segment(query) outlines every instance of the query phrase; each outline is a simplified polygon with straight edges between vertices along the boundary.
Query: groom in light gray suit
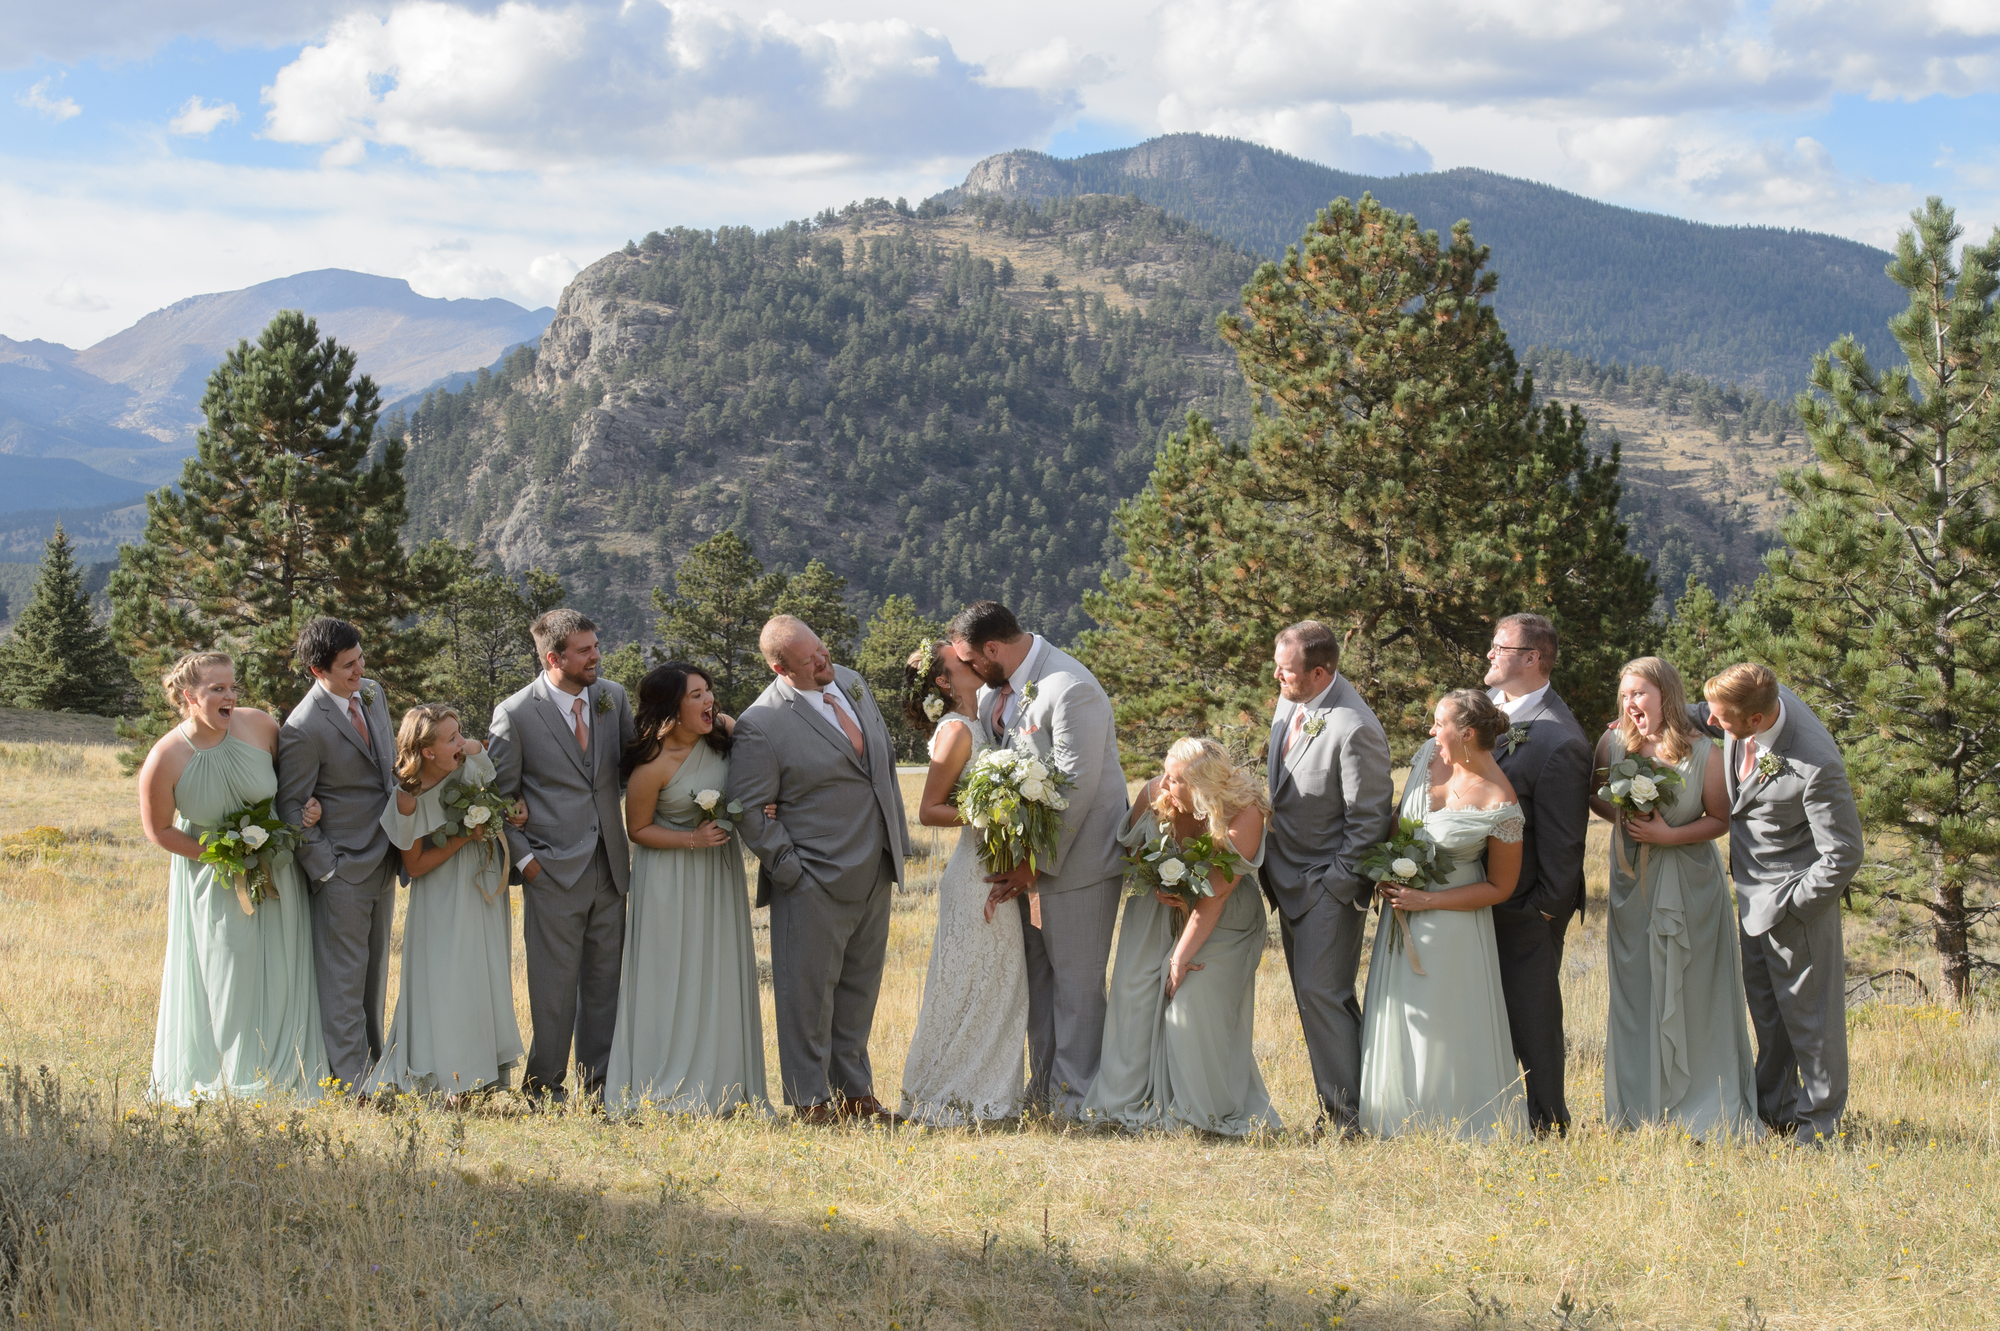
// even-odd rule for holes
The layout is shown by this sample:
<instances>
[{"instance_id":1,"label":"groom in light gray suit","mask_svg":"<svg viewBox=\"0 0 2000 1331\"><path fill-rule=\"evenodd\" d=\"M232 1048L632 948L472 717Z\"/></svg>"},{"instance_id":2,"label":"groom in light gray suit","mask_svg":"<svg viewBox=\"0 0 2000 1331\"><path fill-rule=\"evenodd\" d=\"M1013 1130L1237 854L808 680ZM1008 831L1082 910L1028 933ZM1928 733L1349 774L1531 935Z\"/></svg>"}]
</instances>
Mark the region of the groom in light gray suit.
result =
<instances>
[{"instance_id":1,"label":"groom in light gray suit","mask_svg":"<svg viewBox=\"0 0 2000 1331\"><path fill-rule=\"evenodd\" d=\"M1765 666L1740 663L1723 669L1703 687L1714 721L1726 735L1726 791L1731 807L1730 855L1737 896L1746 995L1758 1046L1756 1072L1760 1116L1774 1131L1828 1144L1836 1140L1848 1092L1844 951L1839 900L1862 861L1862 829L1840 752L1823 723Z\"/></svg>"},{"instance_id":2,"label":"groom in light gray suit","mask_svg":"<svg viewBox=\"0 0 2000 1331\"><path fill-rule=\"evenodd\" d=\"M620 794L620 759L636 733L630 704L622 685L597 678L600 653L594 622L573 609L559 608L541 615L530 628L544 672L494 709L488 743L499 792L525 800L528 820L507 830L516 881L523 884L523 932L532 1032L521 1090L532 1097L561 1101L573 1044L583 1094L601 1095L614 1030L622 960L630 852Z\"/></svg>"},{"instance_id":3,"label":"groom in light gray suit","mask_svg":"<svg viewBox=\"0 0 2000 1331\"><path fill-rule=\"evenodd\" d=\"M1037 635L1026 635L1008 608L984 599L962 610L948 628L954 649L985 683L978 695L978 715L998 742L1026 742L1044 763L1069 775L1073 783L1055 856L1038 875L1025 866L989 877L992 904L1020 897L1030 994L1029 1024L1030 1072L1027 1101L1075 1117L1099 1067L1106 1007L1106 969L1121 892L1123 866L1116 834L1129 806L1110 699L1087 668ZM1038 893L1040 928L1034 927L1029 892Z\"/></svg>"},{"instance_id":4,"label":"groom in light gray suit","mask_svg":"<svg viewBox=\"0 0 2000 1331\"><path fill-rule=\"evenodd\" d=\"M776 678L736 721L727 794L743 805L742 836L760 862L756 905L770 905L773 984L783 1097L803 1122L825 1125L846 1118L893 1119L873 1093L868 1044L884 966L893 888L903 875L908 833L891 740L879 708L859 674L833 662L817 635L796 616L771 618L760 635L760 648ZM763 815L770 804L779 806L775 820Z\"/></svg>"},{"instance_id":5,"label":"groom in light gray suit","mask_svg":"<svg viewBox=\"0 0 2000 1331\"><path fill-rule=\"evenodd\" d=\"M293 651L316 682L280 727L276 813L296 827L305 801L317 798L323 812L317 824L301 833L297 854L311 900L315 977L329 1072L348 1092L359 1086L383 1049L385 996L396 883L402 875L402 861L380 821L395 790L395 733L382 685L365 678L360 632L348 621L319 616L302 628Z\"/></svg>"},{"instance_id":6,"label":"groom in light gray suit","mask_svg":"<svg viewBox=\"0 0 2000 1331\"><path fill-rule=\"evenodd\" d=\"M1319 1125L1350 1133L1356 1129L1361 1056L1360 1011L1355 984L1372 884L1358 869L1366 850L1385 839L1395 816L1390 754L1384 729L1350 682L1338 674L1339 642L1328 627L1310 619L1281 631L1274 646L1274 673L1280 688L1267 757L1271 812L1261 879L1265 894L1279 914L1282 941L1321 1106Z\"/></svg>"}]
</instances>

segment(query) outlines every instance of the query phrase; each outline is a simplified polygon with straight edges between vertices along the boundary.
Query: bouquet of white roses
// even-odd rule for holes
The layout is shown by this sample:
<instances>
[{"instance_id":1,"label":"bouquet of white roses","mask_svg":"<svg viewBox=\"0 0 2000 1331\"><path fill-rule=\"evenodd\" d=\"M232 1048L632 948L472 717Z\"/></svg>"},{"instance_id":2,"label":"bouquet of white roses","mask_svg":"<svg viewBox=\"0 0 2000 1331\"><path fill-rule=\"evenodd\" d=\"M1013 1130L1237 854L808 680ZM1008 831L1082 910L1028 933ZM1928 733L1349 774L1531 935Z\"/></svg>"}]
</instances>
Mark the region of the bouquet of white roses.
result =
<instances>
[{"instance_id":1,"label":"bouquet of white roses","mask_svg":"<svg viewBox=\"0 0 2000 1331\"><path fill-rule=\"evenodd\" d=\"M739 825L744 809L740 801L730 800L725 803L721 792L712 788L698 791L693 798L695 804L702 810L705 817L726 831L735 831Z\"/></svg>"},{"instance_id":2,"label":"bouquet of white roses","mask_svg":"<svg viewBox=\"0 0 2000 1331\"><path fill-rule=\"evenodd\" d=\"M1002 873L1024 864L1037 871L1053 854L1061 833L1061 814L1069 805L1062 792L1074 785L1073 778L1041 761L1031 752L1003 746L985 752L969 766L954 797L961 818L978 833L981 859L991 872Z\"/></svg>"},{"instance_id":3,"label":"bouquet of white roses","mask_svg":"<svg viewBox=\"0 0 2000 1331\"><path fill-rule=\"evenodd\" d=\"M1205 832L1182 843L1166 832L1123 857L1127 866L1126 877L1128 898L1161 891L1178 898L1190 914L1201 899L1214 897L1211 873L1219 869L1227 880L1236 878L1248 871L1248 865L1224 837L1220 841L1210 833Z\"/></svg>"},{"instance_id":4,"label":"bouquet of white roses","mask_svg":"<svg viewBox=\"0 0 2000 1331\"><path fill-rule=\"evenodd\" d=\"M1366 851L1359 865L1363 875L1377 883L1388 883L1399 886L1440 886L1448 882L1456 863L1453 855L1433 839L1420 820L1401 817L1392 836ZM1389 943L1390 952L1400 951L1409 934L1409 926L1404 911L1396 910ZM1411 962L1414 974L1424 974L1412 945Z\"/></svg>"},{"instance_id":5,"label":"bouquet of white roses","mask_svg":"<svg viewBox=\"0 0 2000 1331\"><path fill-rule=\"evenodd\" d=\"M432 835L432 844L442 849L450 837L461 836L482 842L499 835L500 825L515 811L516 801L502 795L491 785L475 781L453 779L440 797L440 809L445 821Z\"/></svg>"},{"instance_id":6,"label":"bouquet of white roses","mask_svg":"<svg viewBox=\"0 0 2000 1331\"><path fill-rule=\"evenodd\" d=\"M271 797L245 805L222 818L213 830L201 834L198 840L203 849L198 861L212 866L229 876L245 914L253 914L255 905L277 894L272 868L290 858L297 845L297 830L276 816Z\"/></svg>"},{"instance_id":7,"label":"bouquet of white roses","mask_svg":"<svg viewBox=\"0 0 2000 1331\"><path fill-rule=\"evenodd\" d=\"M1597 797L1620 809L1646 817L1653 814L1662 801L1671 801L1685 785L1679 770L1642 755L1630 755L1604 769L1606 784L1597 789Z\"/></svg>"}]
</instances>

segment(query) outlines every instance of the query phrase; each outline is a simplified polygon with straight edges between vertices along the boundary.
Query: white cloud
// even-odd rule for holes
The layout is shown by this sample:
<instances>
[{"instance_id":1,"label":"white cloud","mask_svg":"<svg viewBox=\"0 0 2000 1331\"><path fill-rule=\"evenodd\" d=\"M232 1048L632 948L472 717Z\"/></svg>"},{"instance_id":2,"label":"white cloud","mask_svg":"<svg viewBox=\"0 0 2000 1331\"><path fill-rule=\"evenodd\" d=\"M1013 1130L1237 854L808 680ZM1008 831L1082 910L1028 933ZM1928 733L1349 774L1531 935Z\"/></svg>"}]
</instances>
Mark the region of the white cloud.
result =
<instances>
[{"instance_id":1,"label":"white cloud","mask_svg":"<svg viewBox=\"0 0 2000 1331\"><path fill-rule=\"evenodd\" d=\"M1086 85L1105 81L1112 73L1112 64L1105 57L1083 51L1067 37L1056 37L1037 47L999 53L986 59L984 82L990 86L1028 88L1065 95Z\"/></svg>"},{"instance_id":2,"label":"white cloud","mask_svg":"<svg viewBox=\"0 0 2000 1331\"><path fill-rule=\"evenodd\" d=\"M1356 134L1351 116L1340 106L1324 101L1255 110L1228 108L1196 109L1175 93L1162 101L1158 114L1162 127L1171 132L1195 131L1250 140L1335 168L1373 176L1429 171L1433 165L1432 154L1413 138L1395 132Z\"/></svg>"},{"instance_id":3,"label":"white cloud","mask_svg":"<svg viewBox=\"0 0 2000 1331\"><path fill-rule=\"evenodd\" d=\"M1038 138L1076 103L1067 93L989 85L980 68L960 60L942 35L899 19L805 24L776 11L755 24L728 14L634 0L618 9L548 8L512 0L485 14L439 0L408 0L381 16L349 14L278 73L263 95L269 110L263 134L280 142L342 144L335 162L358 160L357 144L400 149L426 164L482 170L565 169L588 163L689 163L814 153L861 161L989 151Z\"/></svg>"},{"instance_id":4,"label":"white cloud","mask_svg":"<svg viewBox=\"0 0 2000 1331\"><path fill-rule=\"evenodd\" d=\"M179 136L205 136L224 123L236 123L240 118L240 112L232 101L207 106L199 95L190 97L168 123L169 133Z\"/></svg>"},{"instance_id":5,"label":"white cloud","mask_svg":"<svg viewBox=\"0 0 2000 1331\"><path fill-rule=\"evenodd\" d=\"M49 87L61 76L54 76L36 82L15 98L17 104L54 121L62 122L80 114L82 109L74 99L66 96L56 99L49 97Z\"/></svg>"},{"instance_id":6,"label":"white cloud","mask_svg":"<svg viewBox=\"0 0 2000 1331\"><path fill-rule=\"evenodd\" d=\"M527 268L529 291L541 293L535 305L553 305L563 289L582 267L563 253L558 252L540 256L531 261Z\"/></svg>"},{"instance_id":7,"label":"white cloud","mask_svg":"<svg viewBox=\"0 0 2000 1331\"><path fill-rule=\"evenodd\" d=\"M109 302L85 289L77 277L71 275L65 277L45 298L47 303L61 309L82 313L93 313L110 309Z\"/></svg>"}]
</instances>

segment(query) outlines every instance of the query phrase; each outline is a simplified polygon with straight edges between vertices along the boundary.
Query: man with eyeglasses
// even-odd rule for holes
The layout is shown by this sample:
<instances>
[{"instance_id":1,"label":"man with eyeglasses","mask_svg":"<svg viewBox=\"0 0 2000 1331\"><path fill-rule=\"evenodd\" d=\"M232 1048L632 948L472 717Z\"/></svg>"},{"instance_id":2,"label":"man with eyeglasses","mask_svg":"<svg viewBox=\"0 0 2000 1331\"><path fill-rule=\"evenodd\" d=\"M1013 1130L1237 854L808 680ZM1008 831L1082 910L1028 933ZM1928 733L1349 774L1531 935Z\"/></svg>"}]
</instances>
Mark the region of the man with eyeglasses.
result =
<instances>
[{"instance_id":1,"label":"man with eyeglasses","mask_svg":"<svg viewBox=\"0 0 2000 1331\"><path fill-rule=\"evenodd\" d=\"M1565 1133L1570 1121L1563 1090L1564 1044L1560 972L1565 930L1584 904L1584 854L1592 776L1592 749L1576 719L1549 682L1559 647L1554 625L1541 615L1516 613L1495 624L1485 680L1493 700L1509 718L1511 728L1495 748L1496 759L1515 790L1526 821L1521 870L1513 897L1492 908L1502 982L1514 1052L1524 1068L1530 1122L1538 1134Z\"/></svg>"}]
</instances>

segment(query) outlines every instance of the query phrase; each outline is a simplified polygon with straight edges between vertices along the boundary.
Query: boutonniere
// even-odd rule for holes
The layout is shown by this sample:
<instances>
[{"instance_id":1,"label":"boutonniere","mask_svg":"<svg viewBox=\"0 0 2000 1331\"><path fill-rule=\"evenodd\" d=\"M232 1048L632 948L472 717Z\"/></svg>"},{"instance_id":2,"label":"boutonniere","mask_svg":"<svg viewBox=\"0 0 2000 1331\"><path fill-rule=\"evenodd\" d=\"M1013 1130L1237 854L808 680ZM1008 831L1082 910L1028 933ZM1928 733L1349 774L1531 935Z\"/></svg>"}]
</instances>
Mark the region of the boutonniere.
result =
<instances>
[{"instance_id":1,"label":"boutonniere","mask_svg":"<svg viewBox=\"0 0 2000 1331\"><path fill-rule=\"evenodd\" d=\"M1495 746L1496 755L1503 758L1511 755L1529 736L1529 722L1511 726Z\"/></svg>"},{"instance_id":2,"label":"boutonniere","mask_svg":"<svg viewBox=\"0 0 2000 1331\"><path fill-rule=\"evenodd\" d=\"M1301 727L1304 733L1309 737L1315 737L1323 731L1327 722L1327 711L1318 709L1307 712Z\"/></svg>"},{"instance_id":3,"label":"boutonniere","mask_svg":"<svg viewBox=\"0 0 2000 1331\"><path fill-rule=\"evenodd\" d=\"M363 706L367 708L372 708L376 701L374 690L368 684L363 684L359 692Z\"/></svg>"},{"instance_id":4,"label":"boutonniere","mask_svg":"<svg viewBox=\"0 0 2000 1331\"><path fill-rule=\"evenodd\" d=\"M1767 781L1782 774L1786 769L1786 760L1774 752L1767 751L1759 755L1755 767L1756 774Z\"/></svg>"},{"instance_id":5,"label":"boutonniere","mask_svg":"<svg viewBox=\"0 0 2000 1331\"><path fill-rule=\"evenodd\" d=\"M609 714L613 709L612 702L607 691L600 690L597 696L595 707L596 714L600 716Z\"/></svg>"},{"instance_id":6,"label":"boutonniere","mask_svg":"<svg viewBox=\"0 0 2000 1331\"><path fill-rule=\"evenodd\" d=\"M1038 693L1038 685L1036 681L1031 680L1024 683L1020 694L1025 702L1034 702Z\"/></svg>"}]
</instances>

